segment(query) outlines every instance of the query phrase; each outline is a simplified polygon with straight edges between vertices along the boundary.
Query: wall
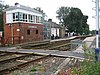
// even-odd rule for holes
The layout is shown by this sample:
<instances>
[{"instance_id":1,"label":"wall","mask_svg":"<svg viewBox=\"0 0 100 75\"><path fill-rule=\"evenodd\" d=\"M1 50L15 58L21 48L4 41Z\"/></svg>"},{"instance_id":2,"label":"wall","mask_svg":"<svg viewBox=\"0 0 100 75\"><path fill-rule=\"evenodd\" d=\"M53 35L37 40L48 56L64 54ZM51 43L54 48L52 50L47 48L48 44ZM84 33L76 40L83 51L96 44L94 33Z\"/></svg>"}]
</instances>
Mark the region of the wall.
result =
<instances>
[{"instance_id":1,"label":"wall","mask_svg":"<svg viewBox=\"0 0 100 75\"><path fill-rule=\"evenodd\" d=\"M39 41L43 39L43 25L41 24L37 24L23 23L7 23L6 25L6 13L4 13L3 17L4 15L4 36L6 43L8 40L8 43L12 43L12 35L14 38L14 43L26 42ZM27 35L27 30L30 30L30 35ZM38 34L36 34L36 30L38 30ZM13 30L13 34L12 32Z\"/></svg>"},{"instance_id":2,"label":"wall","mask_svg":"<svg viewBox=\"0 0 100 75\"><path fill-rule=\"evenodd\" d=\"M51 28L51 37L52 35L57 36L58 35L59 37L59 28Z\"/></svg>"}]
</instances>

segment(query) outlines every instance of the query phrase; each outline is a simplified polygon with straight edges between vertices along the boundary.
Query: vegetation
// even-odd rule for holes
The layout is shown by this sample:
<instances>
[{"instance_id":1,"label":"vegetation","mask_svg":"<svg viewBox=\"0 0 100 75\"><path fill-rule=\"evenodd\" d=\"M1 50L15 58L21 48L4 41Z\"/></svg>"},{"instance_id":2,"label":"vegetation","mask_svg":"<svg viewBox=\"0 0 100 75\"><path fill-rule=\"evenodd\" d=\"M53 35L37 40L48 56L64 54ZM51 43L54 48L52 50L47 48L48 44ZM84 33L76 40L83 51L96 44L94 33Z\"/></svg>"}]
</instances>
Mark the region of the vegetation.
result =
<instances>
[{"instance_id":1,"label":"vegetation","mask_svg":"<svg viewBox=\"0 0 100 75\"><path fill-rule=\"evenodd\" d=\"M90 31L91 34L94 35L96 34L96 30L94 30ZM100 31L100 30L99 29L99 31Z\"/></svg>"},{"instance_id":2,"label":"vegetation","mask_svg":"<svg viewBox=\"0 0 100 75\"><path fill-rule=\"evenodd\" d=\"M3 6L4 5L0 4L0 31L3 31L3 14L2 9L3 11Z\"/></svg>"},{"instance_id":3,"label":"vegetation","mask_svg":"<svg viewBox=\"0 0 100 75\"><path fill-rule=\"evenodd\" d=\"M9 7L9 5L3 5L1 2L0 4L0 31L3 31L3 10Z\"/></svg>"},{"instance_id":4,"label":"vegetation","mask_svg":"<svg viewBox=\"0 0 100 75\"><path fill-rule=\"evenodd\" d=\"M78 34L89 34L89 25L87 23L88 16L84 15L83 15L82 11L78 8L68 7L60 7L57 11L58 16L56 17L59 19L61 23L63 23L68 30L70 32L74 32Z\"/></svg>"},{"instance_id":5,"label":"vegetation","mask_svg":"<svg viewBox=\"0 0 100 75\"><path fill-rule=\"evenodd\" d=\"M97 62L95 62L94 56L95 58L94 52L91 52L89 48L86 47L86 45L83 45L83 49L85 53L84 52L85 58L85 59L81 64L79 68L73 68L73 75L100 75L100 60ZM87 60L88 59L90 60Z\"/></svg>"},{"instance_id":6,"label":"vegetation","mask_svg":"<svg viewBox=\"0 0 100 75\"><path fill-rule=\"evenodd\" d=\"M33 66L32 70L30 71L33 72L39 71L43 73L44 71L45 73L45 68L41 65L40 64L38 65Z\"/></svg>"}]
</instances>

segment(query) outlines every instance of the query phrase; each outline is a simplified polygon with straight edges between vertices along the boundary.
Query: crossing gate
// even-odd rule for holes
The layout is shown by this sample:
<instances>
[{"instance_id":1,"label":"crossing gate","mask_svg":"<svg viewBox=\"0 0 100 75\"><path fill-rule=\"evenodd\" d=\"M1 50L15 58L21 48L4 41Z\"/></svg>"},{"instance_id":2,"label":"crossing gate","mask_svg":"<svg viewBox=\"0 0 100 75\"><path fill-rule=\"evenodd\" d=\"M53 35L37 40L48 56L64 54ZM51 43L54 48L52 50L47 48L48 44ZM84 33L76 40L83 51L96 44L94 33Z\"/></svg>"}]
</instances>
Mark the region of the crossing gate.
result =
<instances>
[{"instance_id":1,"label":"crossing gate","mask_svg":"<svg viewBox=\"0 0 100 75\"><path fill-rule=\"evenodd\" d=\"M78 39L74 39L76 40L71 40L71 50L76 50L81 44L82 46L82 40Z\"/></svg>"}]
</instances>

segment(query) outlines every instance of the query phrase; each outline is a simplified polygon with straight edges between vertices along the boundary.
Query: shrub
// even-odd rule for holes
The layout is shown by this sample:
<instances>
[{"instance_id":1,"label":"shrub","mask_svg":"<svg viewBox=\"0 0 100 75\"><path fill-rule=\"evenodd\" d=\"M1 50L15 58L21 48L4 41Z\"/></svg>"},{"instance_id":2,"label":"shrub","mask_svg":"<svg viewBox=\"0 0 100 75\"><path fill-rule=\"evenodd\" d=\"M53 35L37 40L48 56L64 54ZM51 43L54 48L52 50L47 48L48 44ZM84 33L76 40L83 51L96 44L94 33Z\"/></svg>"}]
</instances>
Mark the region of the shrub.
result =
<instances>
[{"instance_id":1,"label":"shrub","mask_svg":"<svg viewBox=\"0 0 100 75\"><path fill-rule=\"evenodd\" d=\"M75 68L74 66L73 70L73 74L71 75L100 75L100 60L97 61L99 62L95 62L94 56L95 56L94 52L89 48L88 48L86 44L83 45L84 55L85 59L81 62L81 64L79 68Z\"/></svg>"}]
</instances>

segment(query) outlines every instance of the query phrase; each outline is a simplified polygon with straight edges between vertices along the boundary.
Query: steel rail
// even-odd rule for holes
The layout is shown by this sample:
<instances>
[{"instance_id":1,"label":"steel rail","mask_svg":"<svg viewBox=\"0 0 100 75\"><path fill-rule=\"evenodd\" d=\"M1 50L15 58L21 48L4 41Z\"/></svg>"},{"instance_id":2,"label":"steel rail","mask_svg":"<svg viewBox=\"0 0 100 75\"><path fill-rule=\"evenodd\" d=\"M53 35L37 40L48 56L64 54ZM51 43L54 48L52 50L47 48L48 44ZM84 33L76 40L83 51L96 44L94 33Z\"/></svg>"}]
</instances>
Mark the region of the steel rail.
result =
<instances>
[{"instance_id":1,"label":"steel rail","mask_svg":"<svg viewBox=\"0 0 100 75\"><path fill-rule=\"evenodd\" d=\"M13 66L10 67L2 70L0 70L0 74L4 74L9 73L17 69L19 69L25 66L28 66L33 63L47 58L51 56L43 56L41 57L36 59L30 60L32 61L28 61L24 63L23 63ZM23 55L23 57L24 57L24 56Z\"/></svg>"}]
</instances>

